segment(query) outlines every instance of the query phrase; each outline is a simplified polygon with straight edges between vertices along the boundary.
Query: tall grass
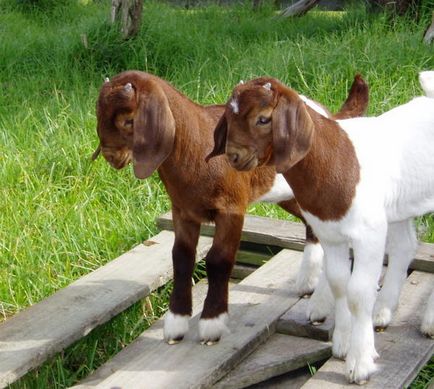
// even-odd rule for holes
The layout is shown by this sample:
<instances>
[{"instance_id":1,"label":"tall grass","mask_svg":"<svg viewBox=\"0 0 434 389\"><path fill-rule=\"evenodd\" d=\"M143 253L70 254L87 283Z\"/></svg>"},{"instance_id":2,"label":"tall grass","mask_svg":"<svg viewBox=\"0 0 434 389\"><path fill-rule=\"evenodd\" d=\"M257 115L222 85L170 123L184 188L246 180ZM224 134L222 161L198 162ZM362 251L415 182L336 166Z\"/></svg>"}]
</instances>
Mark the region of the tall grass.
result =
<instances>
[{"instance_id":1,"label":"tall grass","mask_svg":"<svg viewBox=\"0 0 434 389\"><path fill-rule=\"evenodd\" d=\"M312 12L299 19L290 20L276 19L272 8L266 7L256 14L244 5L225 7L210 6L187 11L156 2L146 2L141 32L136 39L122 42L116 29L108 24L109 2L46 1L49 7L37 6L11 0L4 0L0 5L0 184L0 315L3 319L40 300L156 233L154 218L171 207L164 189L156 175L145 181L134 180L129 168L119 172L113 170L101 159L92 164L89 157L97 144L94 109L97 93L104 77L128 69L140 69L154 73L168 80L193 99L203 103L219 103L225 101L233 86L240 80L262 75L272 75L335 110L340 106L355 73L360 72L372 87L369 114L377 114L420 93L416 75L420 70L434 68L433 49L420 43L427 18L418 23L406 20L391 26L383 15L369 16L361 7L338 13ZM148 324L139 303L113 322L99 329L36 372L17 383L14 387L43 388L61 388L72 384L136 336ZM285 219L285 213L272 206L252 205L249 212ZM429 216L419 220L424 239L434 242L434 218ZM166 289L154 297L155 310L165 308ZM86 36L87 48L83 45L82 36Z\"/></svg>"}]
</instances>

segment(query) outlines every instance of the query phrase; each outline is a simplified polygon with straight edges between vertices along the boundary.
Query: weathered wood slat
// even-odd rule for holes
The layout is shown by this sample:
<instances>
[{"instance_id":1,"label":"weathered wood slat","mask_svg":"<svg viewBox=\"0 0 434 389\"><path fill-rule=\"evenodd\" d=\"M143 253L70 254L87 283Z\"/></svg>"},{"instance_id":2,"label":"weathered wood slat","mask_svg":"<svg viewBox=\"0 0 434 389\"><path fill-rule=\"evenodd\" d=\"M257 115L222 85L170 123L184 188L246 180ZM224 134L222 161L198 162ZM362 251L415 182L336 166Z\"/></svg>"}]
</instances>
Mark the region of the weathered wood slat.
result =
<instances>
[{"instance_id":1,"label":"weathered wood slat","mask_svg":"<svg viewBox=\"0 0 434 389\"><path fill-rule=\"evenodd\" d=\"M331 344L310 339L280 334L273 334L267 342L252 353L221 380L212 387L215 389L237 389L246 387L264 381L268 379L300 368L310 363L314 363L327 358L331 356Z\"/></svg>"},{"instance_id":2,"label":"weathered wood slat","mask_svg":"<svg viewBox=\"0 0 434 389\"><path fill-rule=\"evenodd\" d=\"M375 337L376 347L381 357L377 360L378 370L371 378L368 384L364 385L364 388L402 388L410 384L421 368L429 359L432 355L434 350L434 340L424 337L419 330L421 319L425 306L434 284L434 275L427 273L414 271L408 278L402 290L399 307L389 328L384 333L376 333ZM344 362L331 357L303 387L303 389L335 389L355 386L347 384L344 374Z\"/></svg>"},{"instance_id":3,"label":"weathered wood slat","mask_svg":"<svg viewBox=\"0 0 434 389\"><path fill-rule=\"evenodd\" d=\"M305 242L305 230L303 224L293 222L250 215L246 215L241 239L245 241L297 250L303 250ZM434 273L434 244L420 242L417 252L413 261L410 266L410 269ZM157 224L161 229L172 230L173 226L170 212L160 216L157 220ZM203 224L201 230L204 235L213 235L214 231L214 224Z\"/></svg>"},{"instance_id":4,"label":"weathered wood slat","mask_svg":"<svg viewBox=\"0 0 434 389\"><path fill-rule=\"evenodd\" d=\"M255 216L246 215L243 228L242 236L241 240L266 245L272 245L295 250L303 250L305 241L305 229L303 224L281 220ZM173 229L171 211L159 217L156 221L159 228L169 230ZM214 224L209 224L202 224L201 233L205 235L214 235Z\"/></svg>"},{"instance_id":5,"label":"weathered wood slat","mask_svg":"<svg viewBox=\"0 0 434 389\"><path fill-rule=\"evenodd\" d=\"M283 250L251 275L230 289L230 316L229 327L231 332L222 338L218 344L213 346L204 346L199 344L197 324L202 305L194 307L194 317L190 322L190 331L182 342L174 346L167 345L163 340L163 323L161 319L131 344L98 370L81 385L75 388L110 388L117 387L138 389L151 387L160 388L205 388L216 382L274 332L276 320L300 298L290 291L294 290L296 271L301 261L301 253Z\"/></svg>"},{"instance_id":6,"label":"weathered wood slat","mask_svg":"<svg viewBox=\"0 0 434 389\"><path fill-rule=\"evenodd\" d=\"M334 321L332 317L327 317L323 323L319 325L313 325L308 321L306 311L307 313L307 307L309 303L309 299L302 299L287 311L278 321L276 331L283 334L305 337L325 341L331 339L331 337L334 325Z\"/></svg>"},{"instance_id":7,"label":"weathered wood slat","mask_svg":"<svg viewBox=\"0 0 434 389\"><path fill-rule=\"evenodd\" d=\"M171 250L174 240L174 234L168 231L164 231L104 266L78 280L44 300L17 314L0 325L0 387L5 387L53 355L88 333L94 328L108 320L168 281L172 276ZM212 239L201 236L198 248L198 257L202 258L209 249Z\"/></svg>"}]
</instances>

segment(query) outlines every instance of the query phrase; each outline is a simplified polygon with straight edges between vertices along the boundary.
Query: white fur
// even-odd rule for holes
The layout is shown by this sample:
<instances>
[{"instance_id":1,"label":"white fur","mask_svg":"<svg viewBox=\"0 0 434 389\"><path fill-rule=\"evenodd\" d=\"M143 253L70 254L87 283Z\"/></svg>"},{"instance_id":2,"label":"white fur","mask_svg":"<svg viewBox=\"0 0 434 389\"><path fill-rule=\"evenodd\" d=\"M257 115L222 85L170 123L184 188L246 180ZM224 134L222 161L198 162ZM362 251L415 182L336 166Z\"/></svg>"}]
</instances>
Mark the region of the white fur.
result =
<instances>
[{"instance_id":1,"label":"white fur","mask_svg":"<svg viewBox=\"0 0 434 389\"><path fill-rule=\"evenodd\" d=\"M421 330L424 334L433 338L434 338L434 289L428 301L426 309L424 316L422 320Z\"/></svg>"},{"instance_id":2,"label":"white fur","mask_svg":"<svg viewBox=\"0 0 434 389\"><path fill-rule=\"evenodd\" d=\"M300 98L311 108L320 114L326 117L328 117L328 115L326 111L319 105L310 99L303 95L299 95Z\"/></svg>"},{"instance_id":3,"label":"white fur","mask_svg":"<svg viewBox=\"0 0 434 389\"><path fill-rule=\"evenodd\" d=\"M211 345L215 343L220 339L222 335L229 332L229 330L227 327L228 317L228 313L223 313L215 318L209 319L199 319L199 332L200 338L202 343L206 344Z\"/></svg>"},{"instance_id":4,"label":"white fur","mask_svg":"<svg viewBox=\"0 0 434 389\"><path fill-rule=\"evenodd\" d=\"M265 202L276 203L294 198L294 195L292 190L282 174L276 174L273 185L269 191L256 200L258 202Z\"/></svg>"},{"instance_id":5,"label":"white fur","mask_svg":"<svg viewBox=\"0 0 434 389\"><path fill-rule=\"evenodd\" d=\"M427 97L429 97L434 98L434 71L424 71L419 73L419 80L424 91Z\"/></svg>"},{"instance_id":6,"label":"white fur","mask_svg":"<svg viewBox=\"0 0 434 389\"><path fill-rule=\"evenodd\" d=\"M234 98L229 102L231 103L229 103L232 109L234 114L238 114L239 112L239 106L238 101Z\"/></svg>"},{"instance_id":7,"label":"white fur","mask_svg":"<svg viewBox=\"0 0 434 389\"><path fill-rule=\"evenodd\" d=\"M304 249L303 257L297 277L296 284L296 289L297 293L301 296L312 294L314 290L318 283L322 269L323 250L320 243L307 243Z\"/></svg>"},{"instance_id":8,"label":"white fur","mask_svg":"<svg viewBox=\"0 0 434 389\"><path fill-rule=\"evenodd\" d=\"M188 331L189 327L189 322L190 316L186 315L179 315L173 313L169 310L165 315L164 326L164 337L167 342L171 344L176 343L175 340L184 337Z\"/></svg>"},{"instance_id":9,"label":"white fur","mask_svg":"<svg viewBox=\"0 0 434 389\"><path fill-rule=\"evenodd\" d=\"M341 358L347 355L346 374L350 382L364 383L375 370L374 360L377 355L375 350L372 315L377 292L377 284L381 271L388 229L393 233L387 245L392 249L390 275L385 278L384 291L380 296L379 305L394 310L401 286L391 285L402 280L403 270L408 264L414 251L414 233L411 226L411 218L434 210L434 99L419 97L376 118L358 118L339 121L340 126L346 131L354 146L360 167L360 178L352 204L344 217L337 221L323 221L308 212L303 211L304 216L321 242L325 253L327 277L336 301L335 318L335 328L333 336L333 354ZM352 275L348 266L348 255L349 243L353 247L355 259ZM429 90L434 84L434 80L422 87Z\"/></svg>"},{"instance_id":10,"label":"white fur","mask_svg":"<svg viewBox=\"0 0 434 389\"><path fill-rule=\"evenodd\" d=\"M334 312L335 301L326 277L325 271L322 271L319 280L311 297L308 305L307 316L308 320L312 323L322 322L330 315Z\"/></svg>"}]
</instances>

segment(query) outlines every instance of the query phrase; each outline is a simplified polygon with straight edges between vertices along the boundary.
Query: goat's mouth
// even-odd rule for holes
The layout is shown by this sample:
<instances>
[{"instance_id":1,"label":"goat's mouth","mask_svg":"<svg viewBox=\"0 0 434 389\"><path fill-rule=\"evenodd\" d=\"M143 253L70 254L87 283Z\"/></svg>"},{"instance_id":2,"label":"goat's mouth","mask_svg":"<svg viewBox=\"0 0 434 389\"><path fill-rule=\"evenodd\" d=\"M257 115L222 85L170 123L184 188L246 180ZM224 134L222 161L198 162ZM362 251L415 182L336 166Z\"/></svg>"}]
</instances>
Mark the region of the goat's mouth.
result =
<instances>
[{"instance_id":1,"label":"goat's mouth","mask_svg":"<svg viewBox=\"0 0 434 389\"><path fill-rule=\"evenodd\" d=\"M237 161L236 163L231 163L232 166L236 169L240 171L248 171L253 169L257 167L258 165L258 160L257 155L253 154L249 156L248 156L241 161Z\"/></svg>"},{"instance_id":2,"label":"goat's mouth","mask_svg":"<svg viewBox=\"0 0 434 389\"><path fill-rule=\"evenodd\" d=\"M131 161L131 158L130 153L125 153L121 158L117 159L110 156L108 157L106 157L106 159L111 166L117 170L120 170L127 166Z\"/></svg>"}]
</instances>

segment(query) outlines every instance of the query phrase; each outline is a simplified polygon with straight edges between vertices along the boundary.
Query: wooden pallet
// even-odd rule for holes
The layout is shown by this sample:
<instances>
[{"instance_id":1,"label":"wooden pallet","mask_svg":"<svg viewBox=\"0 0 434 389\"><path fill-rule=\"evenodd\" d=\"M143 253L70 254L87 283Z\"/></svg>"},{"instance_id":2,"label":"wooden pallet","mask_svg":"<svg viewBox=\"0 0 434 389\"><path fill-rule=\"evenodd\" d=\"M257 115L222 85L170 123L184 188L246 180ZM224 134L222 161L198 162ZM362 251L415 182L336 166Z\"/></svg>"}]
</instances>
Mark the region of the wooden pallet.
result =
<instances>
[{"instance_id":1,"label":"wooden pallet","mask_svg":"<svg viewBox=\"0 0 434 389\"><path fill-rule=\"evenodd\" d=\"M341 387L346 385L343 375L343 364L331 358L329 338L333 325L331 319L316 327L309 325L304 315L307 300L298 298L293 289L304 243L304 227L296 223L249 216L245 221L242 240L259 253L239 256L233 275L242 281L230 287L230 332L215 346L201 346L197 338L197 322L207 288L205 280L193 287L194 313L190 330L183 342L172 347L162 341L162 318L142 334L131 344L74 388L209 388L241 388L256 384L261 388L296 387ZM171 248L174 240L170 213L158 219L158 224L164 231L96 271L82 278L43 301L21 312L0 325L0 387L5 387L75 341L168 281L171 276ZM383 333L376 334L376 344L381 356L379 363L380 368L369 383L369 387L383 388L388 381L398 388L409 383L434 352L434 341L423 337L418 331L420 316L434 281L434 253L434 245L421 244L412 265L413 270L404 287L399 308L389 329ZM211 238L202 235L198 248L198 259L203 258L212 243ZM312 366L326 360L312 378L306 365ZM214 227L206 224L202 229L203 235L212 235ZM264 255L264 246L275 255L259 268L270 255Z\"/></svg>"}]
</instances>

